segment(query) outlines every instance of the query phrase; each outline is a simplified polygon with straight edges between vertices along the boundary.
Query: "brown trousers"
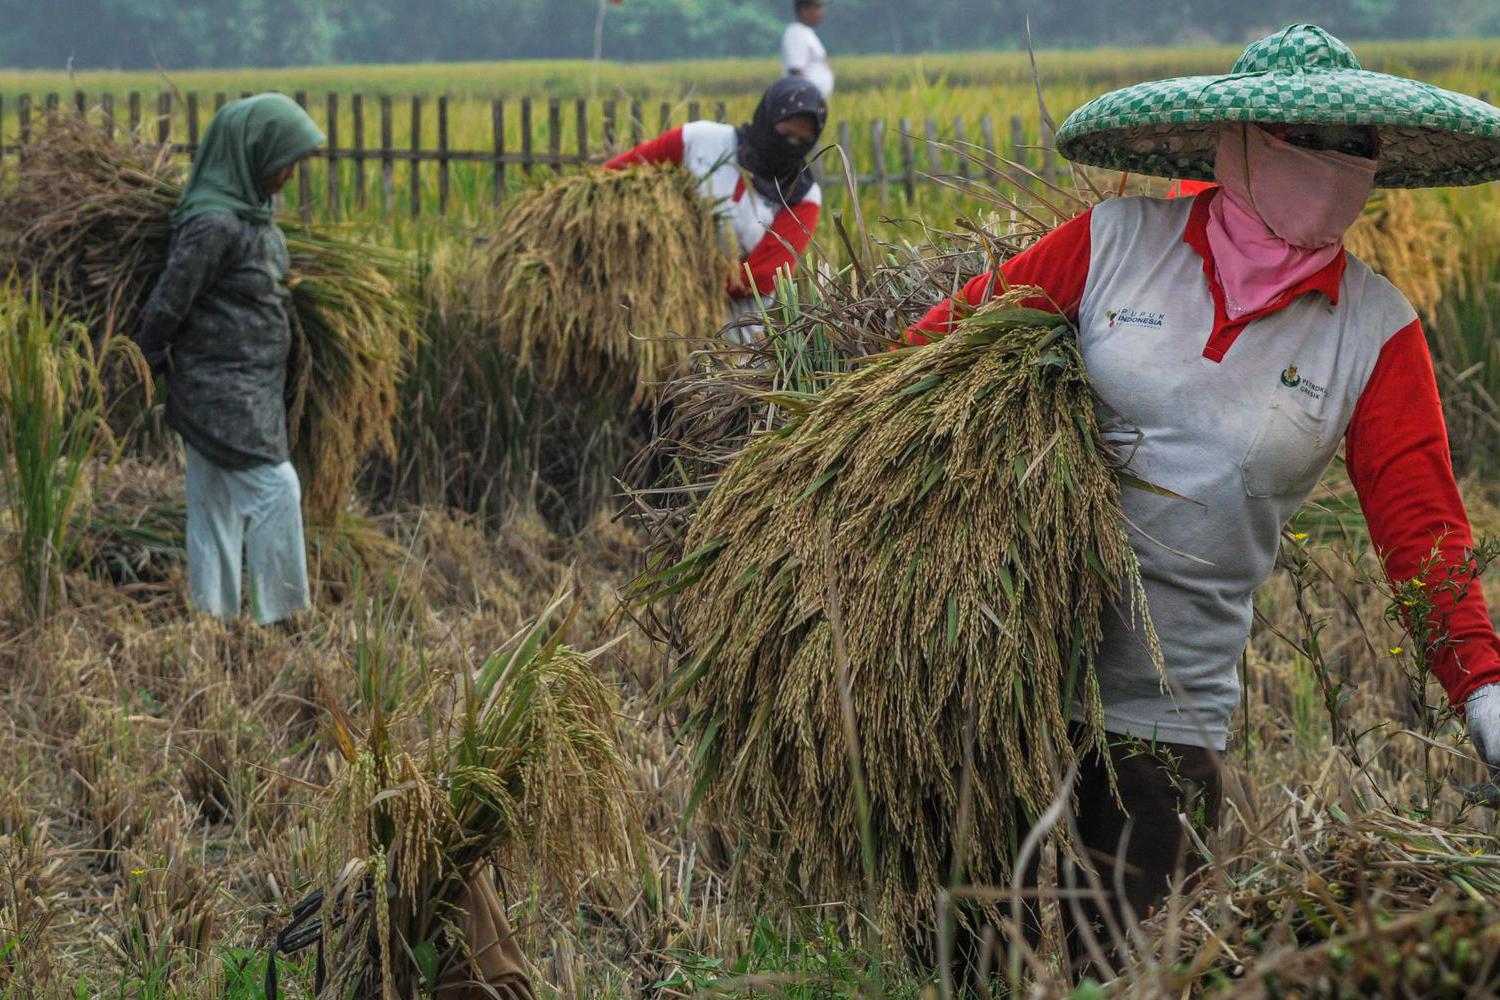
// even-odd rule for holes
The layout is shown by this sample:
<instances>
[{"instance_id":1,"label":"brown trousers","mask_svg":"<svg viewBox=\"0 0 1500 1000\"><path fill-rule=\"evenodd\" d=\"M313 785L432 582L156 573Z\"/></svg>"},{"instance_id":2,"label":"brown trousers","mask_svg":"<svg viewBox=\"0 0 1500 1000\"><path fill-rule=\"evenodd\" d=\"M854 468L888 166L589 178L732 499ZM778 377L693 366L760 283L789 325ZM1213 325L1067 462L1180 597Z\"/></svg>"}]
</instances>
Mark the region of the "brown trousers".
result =
<instances>
[{"instance_id":1,"label":"brown trousers","mask_svg":"<svg viewBox=\"0 0 1500 1000\"><path fill-rule=\"evenodd\" d=\"M1113 738L1107 753L1114 766L1119 802L1111 789L1103 755L1095 753L1082 761L1077 786L1077 808L1074 817L1081 852L1093 864L1104 894L1103 907L1097 896L1080 900L1079 911L1107 955L1115 956L1115 933L1125 933L1163 902L1175 884L1199 870L1204 861L1184 826L1184 820L1206 844L1218 825L1222 800L1222 776L1218 754L1204 748ZM1074 963L1084 963L1088 953L1076 911L1064 905L1064 922ZM1092 885L1080 876L1079 889Z\"/></svg>"},{"instance_id":2,"label":"brown trousers","mask_svg":"<svg viewBox=\"0 0 1500 1000\"><path fill-rule=\"evenodd\" d=\"M1062 899L1063 924L1075 974L1095 973L1091 957L1101 953L1114 965L1119 957L1119 946L1132 928L1167 898L1173 884L1202 868L1203 860L1183 826L1184 816L1206 843L1218 824L1222 799L1222 779L1218 755L1203 748L1141 741L1112 736L1107 754L1115 773L1115 791L1110 788L1109 769L1102 753L1087 754L1081 761L1075 788L1077 806L1070 817L1077 834L1080 854L1093 865L1102 894L1093 892L1093 882L1066 861L1063 867L1073 884L1064 876L1060 888L1085 890L1086 896ZM981 968L996 969L1004 955L983 955L985 940L999 941L993 933L976 928L956 932L953 953L959 980L974 981ZM1027 914L1027 938L1034 948L1041 942L1041 926L1034 907ZM1039 887L1035 860L1023 883L1045 897L1047 887Z\"/></svg>"}]
</instances>

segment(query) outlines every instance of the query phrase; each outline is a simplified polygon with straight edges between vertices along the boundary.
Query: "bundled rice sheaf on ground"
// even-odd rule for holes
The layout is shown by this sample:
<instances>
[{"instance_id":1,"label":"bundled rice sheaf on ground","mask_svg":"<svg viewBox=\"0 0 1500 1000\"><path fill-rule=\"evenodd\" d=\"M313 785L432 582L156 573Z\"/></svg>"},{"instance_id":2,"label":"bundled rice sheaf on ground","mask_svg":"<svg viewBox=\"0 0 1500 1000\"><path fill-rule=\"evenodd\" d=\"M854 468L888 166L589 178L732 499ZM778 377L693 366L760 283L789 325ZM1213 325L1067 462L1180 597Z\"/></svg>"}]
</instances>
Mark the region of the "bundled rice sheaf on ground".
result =
<instances>
[{"instance_id":1,"label":"bundled rice sheaf on ground","mask_svg":"<svg viewBox=\"0 0 1500 1000\"><path fill-rule=\"evenodd\" d=\"M617 728L618 694L596 675L591 657L563 644L563 627L553 631L547 619L565 602L560 598L543 617L446 692L427 674L405 675L398 665L369 663L362 692L370 717L363 727L333 705L330 735L347 765L332 790L325 848L329 892L323 909L324 921L347 923L333 950L330 989L386 997L409 996L450 968L458 977L469 958L461 931L468 888L491 862L570 898L590 872L628 869L635 825ZM486 948L491 941L468 941L467 946Z\"/></svg>"},{"instance_id":2,"label":"bundled rice sheaf on ground","mask_svg":"<svg viewBox=\"0 0 1500 1000\"><path fill-rule=\"evenodd\" d=\"M1102 713L1093 666L1102 616L1114 605L1149 633L1136 563L1125 537L1117 480L1099 438L1092 395L1073 331L1052 314L1017 308L1020 290L979 311L935 347L886 354L836 378L821 396L780 398L796 414L785 426L752 442L727 470L692 517L683 560L637 584L657 596L680 594L676 620L683 647L671 695L685 702L702 794L752 842L751 865L762 882L817 902L867 900L885 925L916 935L933 928L933 901L954 876L982 885L1004 884L1025 818L1041 814L1077 753L1103 743ZM1068 707L1080 703L1077 734L1069 734Z\"/></svg>"},{"instance_id":3,"label":"bundled rice sheaf on ground","mask_svg":"<svg viewBox=\"0 0 1500 1000\"><path fill-rule=\"evenodd\" d=\"M96 340L135 333L138 317L165 263L182 171L165 150L72 117L54 116L35 132L0 200L0 265L16 270L56 297L61 309L90 323ZM313 521L330 522L350 499L359 464L376 447L393 448L391 430L398 406L398 390L418 331L405 256L363 243L350 243L298 225L284 224L290 249L294 340L288 380L289 429L295 463L303 481L304 505Z\"/></svg>"},{"instance_id":4,"label":"bundled rice sheaf on ground","mask_svg":"<svg viewBox=\"0 0 1500 1000\"><path fill-rule=\"evenodd\" d=\"M504 345L547 384L640 404L687 359L697 339L714 335L728 318L726 284L735 267L711 204L700 196L693 175L676 166L646 166L617 171L597 170L555 179L512 201L496 233L487 288Z\"/></svg>"}]
</instances>

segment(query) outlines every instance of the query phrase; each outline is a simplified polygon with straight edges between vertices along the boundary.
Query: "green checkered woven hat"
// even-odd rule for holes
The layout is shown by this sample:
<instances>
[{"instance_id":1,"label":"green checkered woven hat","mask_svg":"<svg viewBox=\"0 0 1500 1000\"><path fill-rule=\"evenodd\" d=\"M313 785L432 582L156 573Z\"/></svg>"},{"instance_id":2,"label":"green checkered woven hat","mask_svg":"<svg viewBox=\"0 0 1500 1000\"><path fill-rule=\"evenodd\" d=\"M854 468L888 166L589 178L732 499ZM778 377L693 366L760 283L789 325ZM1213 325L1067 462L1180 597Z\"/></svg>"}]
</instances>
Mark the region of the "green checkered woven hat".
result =
<instances>
[{"instance_id":1,"label":"green checkered woven hat","mask_svg":"<svg viewBox=\"0 0 1500 1000\"><path fill-rule=\"evenodd\" d=\"M1363 71L1349 46L1316 26L1299 23L1250 45L1227 76L1193 76L1146 83L1108 93L1082 106L1069 117L1056 136L1060 153L1079 163L1172 178L1212 180L1217 137L1223 123L1233 122L1376 126L1381 134L1377 186L1413 188L1475 184L1500 178L1500 109L1478 99L1399 77Z\"/></svg>"}]
</instances>

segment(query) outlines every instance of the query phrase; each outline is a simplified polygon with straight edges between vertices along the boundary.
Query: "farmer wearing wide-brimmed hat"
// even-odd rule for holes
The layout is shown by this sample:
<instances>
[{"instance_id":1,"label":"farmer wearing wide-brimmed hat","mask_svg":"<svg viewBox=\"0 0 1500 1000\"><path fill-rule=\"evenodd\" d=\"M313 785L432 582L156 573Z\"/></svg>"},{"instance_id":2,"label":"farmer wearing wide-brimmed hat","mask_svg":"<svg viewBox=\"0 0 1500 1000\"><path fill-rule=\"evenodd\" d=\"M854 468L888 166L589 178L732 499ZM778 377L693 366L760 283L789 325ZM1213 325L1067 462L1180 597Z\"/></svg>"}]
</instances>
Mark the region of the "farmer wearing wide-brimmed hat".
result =
<instances>
[{"instance_id":1,"label":"farmer wearing wide-brimmed hat","mask_svg":"<svg viewBox=\"0 0 1500 1000\"><path fill-rule=\"evenodd\" d=\"M1189 500L1129 489L1122 500L1165 658L1166 684L1127 615L1108 619L1098 667L1109 732L1121 737L1112 755L1123 810L1112 795L1105 760L1088 761L1077 785L1077 826L1110 889L1119 854L1125 901L1139 915L1165 897L1171 873L1193 854L1182 817L1214 827L1221 799L1219 758L1240 693L1238 669L1252 622L1252 595L1273 571L1282 528L1315 486L1342 442L1372 539L1395 581L1466 566L1472 532L1453 475L1433 368L1417 315L1397 288L1345 251L1342 240L1374 188L1473 184L1500 176L1500 112L1486 103L1408 80L1362 71L1348 47L1315 26L1295 25L1250 46L1229 75L1155 81L1108 94L1078 109L1057 133L1058 149L1076 162L1159 176L1218 182L1192 199L1117 198L1099 205L964 289L961 308L983 302L1001 285L1039 285L1049 306L1073 319L1110 436L1118 435L1133 475ZM1450 588L1431 588L1451 640L1432 667L1455 705L1465 706L1473 743L1486 763L1500 766L1500 646L1476 582L1458 601ZM951 329L955 305L945 302L912 330L916 343ZM1444 565L1426 566L1435 546Z\"/></svg>"}]
</instances>

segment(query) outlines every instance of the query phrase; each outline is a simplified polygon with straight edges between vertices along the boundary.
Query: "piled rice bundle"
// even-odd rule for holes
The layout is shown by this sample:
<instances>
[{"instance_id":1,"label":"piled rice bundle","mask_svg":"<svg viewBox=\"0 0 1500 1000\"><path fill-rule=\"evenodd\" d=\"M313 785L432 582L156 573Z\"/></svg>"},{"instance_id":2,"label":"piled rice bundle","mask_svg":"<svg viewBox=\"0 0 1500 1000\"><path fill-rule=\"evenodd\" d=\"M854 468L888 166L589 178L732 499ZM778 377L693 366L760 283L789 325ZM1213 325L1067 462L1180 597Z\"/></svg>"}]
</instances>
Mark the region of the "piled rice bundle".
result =
<instances>
[{"instance_id":1,"label":"piled rice bundle","mask_svg":"<svg viewBox=\"0 0 1500 1000\"><path fill-rule=\"evenodd\" d=\"M537 886L571 899L590 872L628 868L635 825L627 776L619 751L617 694L597 676L591 657L562 644L562 632L549 629L548 619L565 601L559 597L541 620L491 657L454 692L432 691L427 676L410 678L414 687L403 690L391 682L401 671L391 664L372 664L365 688L371 718L362 727L334 707L331 735L347 766L337 781L324 827L329 892L317 931L344 924L332 950L328 996L409 997L429 986L440 970L461 970L467 961L462 933L465 887L493 863L537 879ZM390 884L394 892L371 892Z\"/></svg>"},{"instance_id":2,"label":"piled rice bundle","mask_svg":"<svg viewBox=\"0 0 1500 1000\"><path fill-rule=\"evenodd\" d=\"M1102 711L1094 668L1100 617L1114 601L1123 614L1145 616L1137 565L1124 533L1117 478L1101 451L1092 395L1073 333L1053 315L1014 307L1027 293L1019 289L977 312L937 346L882 355L835 379L820 397L784 396L779 402L798 412L788 424L753 441L725 472L692 519L682 561L636 585L658 597L680 592L675 631L685 647L672 695L686 702L688 737L698 744L699 789L716 812L748 835L760 879L814 901L853 900L872 890L876 918L912 936L932 927L934 902L958 866L973 884L1003 884L1020 822L1043 811L1078 751L1103 742ZM868 795L868 818L861 817L850 760L857 759ZM1069 733L1068 705L1081 704L1076 741Z\"/></svg>"},{"instance_id":3,"label":"piled rice bundle","mask_svg":"<svg viewBox=\"0 0 1500 1000\"><path fill-rule=\"evenodd\" d=\"M554 180L513 201L495 243L488 285L504 344L523 365L531 365L546 384L642 402L655 384L674 372L691 352L691 338L719 329L727 318L725 284L735 265L728 255L711 205L699 195L695 179L682 168L649 166L619 171L591 171Z\"/></svg>"},{"instance_id":4,"label":"piled rice bundle","mask_svg":"<svg viewBox=\"0 0 1500 1000\"><path fill-rule=\"evenodd\" d=\"M66 116L53 118L34 137L0 203L0 260L47 289L55 289L65 310L90 322L96 339L133 334L140 313L165 263L171 232L169 216L179 196L180 171L163 148L127 140L116 142L105 129ZM305 509L314 521L330 522L348 501L360 461L377 446L392 449L391 427L398 407L398 387L417 333L415 310L406 286L407 260L392 252L324 237L300 226L285 225L292 262L294 346L288 385L289 427L294 461L302 478Z\"/></svg>"},{"instance_id":5,"label":"piled rice bundle","mask_svg":"<svg viewBox=\"0 0 1500 1000\"><path fill-rule=\"evenodd\" d=\"M1224 879L1205 884L1185 917L1181 911L1164 912L1158 919L1166 932L1158 939L1167 950L1143 973L1163 995L1212 995L1220 988L1237 995L1319 996L1490 996L1500 989L1500 860L1493 837L1466 824L1451 826L1384 813L1350 815L1312 803L1298 803L1287 814L1282 842L1229 863Z\"/></svg>"}]
</instances>

